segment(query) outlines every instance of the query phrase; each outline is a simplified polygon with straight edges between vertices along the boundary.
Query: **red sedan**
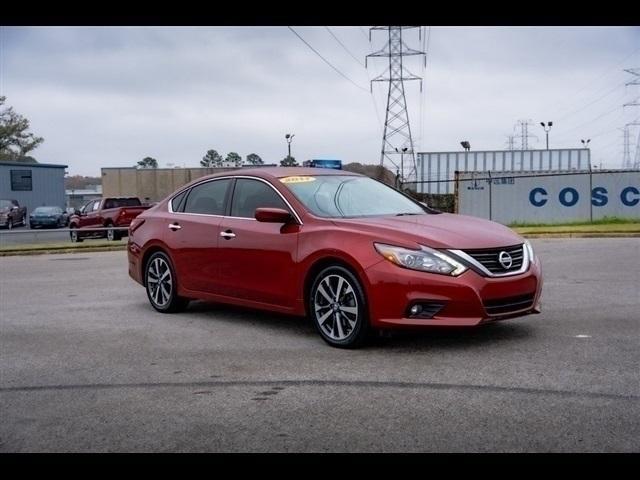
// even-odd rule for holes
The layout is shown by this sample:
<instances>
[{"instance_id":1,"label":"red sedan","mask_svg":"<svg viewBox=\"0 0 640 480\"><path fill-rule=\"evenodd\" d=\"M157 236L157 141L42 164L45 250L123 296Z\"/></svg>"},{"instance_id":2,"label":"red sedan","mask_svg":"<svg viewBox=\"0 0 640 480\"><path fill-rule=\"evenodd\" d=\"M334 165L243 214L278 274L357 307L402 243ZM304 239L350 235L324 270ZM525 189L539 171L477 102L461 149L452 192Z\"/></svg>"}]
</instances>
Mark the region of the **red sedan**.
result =
<instances>
[{"instance_id":1,"label":"red sedan","mask_svg":"<svg viewBox=\"0 0 640 480\"><path fill-rule=\"evenodd\" d=\"M322 338L333 347L354 347L360 345L372 331L389 328L435 326L473 326L492 321L538 313L542 279L540 262L529 243L505 226L478 218L438 212L371 178L345 171L311 168L259 168L212 175L195 180L134 219L130 227L128 246L129 275L145 287L151 304L157 311L167 313L184 309L193 298L311 317Z\"/></svg>"}]
</instances>

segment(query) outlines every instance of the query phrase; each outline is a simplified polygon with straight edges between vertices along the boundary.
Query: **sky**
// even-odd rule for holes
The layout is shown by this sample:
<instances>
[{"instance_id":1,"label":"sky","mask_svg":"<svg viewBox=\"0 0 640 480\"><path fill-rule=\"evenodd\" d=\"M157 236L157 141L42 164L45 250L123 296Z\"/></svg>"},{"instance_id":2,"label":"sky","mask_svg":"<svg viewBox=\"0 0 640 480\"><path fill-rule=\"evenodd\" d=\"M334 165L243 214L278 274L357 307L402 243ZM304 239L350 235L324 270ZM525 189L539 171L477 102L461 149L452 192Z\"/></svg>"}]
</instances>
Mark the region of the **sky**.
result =
<instances>
[{"instance_id":1,"label":"sky","mask_svg":"<svg viewBox=\"0 0 640 480\"><path fill-rule=\"evenodd\" d=\"M373 58L364 68L364 56L383 47L387 33L375 30L369 43L369 26L292 27L343 75L336 72L285 26L256 27L0 27L0 94L7 97L6 103L31 121L31 130L46 141L31 154L40 162L66 164L70 175L99 176L101 167L128 167L148 156L158 159L159 167L196 166L209 148L225 156L228 152L257 153L267 163L279 163L287 154L286 133L293 133L292 154L298 162L315 158L338 158L344 162L379 163L388 83L374 83L371 94L369 80L386 70L385 59ZM513 129L518 120L531 120L529 146L545 149L545 134L539 122L552 121L550 148L578 148L581 140L591 138L592 162L605 168L621 168L624 124L640 120L640 107L622 107L640 96L640 86L625 86L636 78L623 70L640 67L640 27L433 27L424 27L424 42L415 28L403 34L408 47L427 50L427 68L418 57L404 59L408 71L423 77L422 94L418 82L404 82L415 151L460 151L460 140L469 140L472 150L507 149L507 136L519 133ZM631 128L631 155L635 154L640 126Z\"/></svg>"}]
</instances>

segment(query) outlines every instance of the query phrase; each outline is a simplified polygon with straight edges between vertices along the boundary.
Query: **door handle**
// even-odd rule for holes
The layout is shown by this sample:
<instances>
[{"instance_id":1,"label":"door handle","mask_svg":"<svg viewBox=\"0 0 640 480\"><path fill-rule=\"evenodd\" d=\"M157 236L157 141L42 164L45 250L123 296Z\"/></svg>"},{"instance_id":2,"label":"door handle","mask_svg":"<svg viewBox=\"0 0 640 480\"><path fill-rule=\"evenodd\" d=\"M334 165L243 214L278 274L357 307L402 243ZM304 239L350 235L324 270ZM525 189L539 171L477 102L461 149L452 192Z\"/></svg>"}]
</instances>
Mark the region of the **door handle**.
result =
<instances>
[{"instance_id":1,"label":"door handle","mask_svg":"<svg viewBox=\"0 0 640 480\"><path fill-rule=\"evenodd\" d=\"M231 230L227 230L220 233L220 236L228 240L236 237L236 236Z\"/></svg>"},{"instance_id":2,"label":"door handle","mask_svg":"<svg viewBox=\"0 0 640 480\"><path fill-rule=\"evenodd\" d=\"M182 227L177 223L172 223L174 224L169 224L168 227L170 229L173 231L176 231L181 229Z\"/></svg>"}]
</instances>

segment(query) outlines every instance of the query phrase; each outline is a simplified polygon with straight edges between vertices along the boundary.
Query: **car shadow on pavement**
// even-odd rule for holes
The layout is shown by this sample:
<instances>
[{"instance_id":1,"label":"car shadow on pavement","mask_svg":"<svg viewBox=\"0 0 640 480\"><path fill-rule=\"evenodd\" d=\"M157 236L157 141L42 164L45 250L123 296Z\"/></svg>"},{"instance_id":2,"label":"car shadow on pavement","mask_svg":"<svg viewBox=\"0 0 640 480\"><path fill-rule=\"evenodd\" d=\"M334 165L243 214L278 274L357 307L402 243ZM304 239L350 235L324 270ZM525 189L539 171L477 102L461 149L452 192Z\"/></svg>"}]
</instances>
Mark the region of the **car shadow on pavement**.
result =
<instances>
[{"instance_id":1,"label":"car shadow on pavement","mask_svg":"<svg viewBox=\"0 0 640 480\"><path fill-rule=\"evenodd\" d=\"M435 327L417 330L396 330L387 335L376 338L371 342L371 346L385 348L391 350L403 350L446 349L477 347L483 347L487 345L496 345L496 343L529 341L535 333L535 326L512 319L502 322L491 323L475 327Z\"/></svg>"},{"instance_id":2,"label":"car shadow on pavement","mask_svg":"<svg viewBox=\"0 0 640 480\"><path fill-rule=\"evenodd\" d=\"M372 333L372 338L363 348L364 350L387 349L396 351L401 350L414 351L437 348L447 349L466 348L502 342L527 341L534 335L535 327L525 319L512 319L490 323L476 327L432 327L425 329L400 329L378 335ZM302 317L281 314L237 306L200 301L192 301L186 312L203 315L207 320L230 322L262 328L275 329L285 334L307 337L319 335L310 319ZM221 313L225 318L219 318Z\"/></svg>"},{"instance_id":3,"label":"car shadow on pavement","mask_svg":"<svg viewBox=\"0 0 640 480\"><path fill-rule=\"evenodd\" d=\"M316 334L315 327L308 318L271 312L239 306L194 300L189 305L186 312L202 314L209 320L230 322L247 325L248 324L258 327L273 328L286 331L292 333L303 335ZM222 313L223 318L219 317Z\"/></svg>"}]
</instances>

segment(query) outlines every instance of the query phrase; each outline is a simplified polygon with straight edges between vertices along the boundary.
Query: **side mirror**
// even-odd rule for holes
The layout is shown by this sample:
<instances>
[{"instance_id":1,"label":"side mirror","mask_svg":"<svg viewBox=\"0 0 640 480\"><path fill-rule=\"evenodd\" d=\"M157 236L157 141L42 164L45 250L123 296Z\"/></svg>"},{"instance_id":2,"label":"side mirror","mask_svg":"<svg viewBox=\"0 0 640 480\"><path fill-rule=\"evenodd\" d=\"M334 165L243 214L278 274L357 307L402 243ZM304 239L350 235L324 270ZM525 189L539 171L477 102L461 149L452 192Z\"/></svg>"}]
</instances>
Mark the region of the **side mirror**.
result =
<instances>
[{"instance_id":1,"label":"side mirror","mask_svg":"<svg viewBox=\"0 0 640 480\"><path fill-rule=\"evenodd\" d=\"M287 211L282 209L276 208L257 208L255 211L255 217L257 221L271 223L282 223L286 224L293 220L292 215Z\"/></svg>"},{"instance_id":2,"label":"side mirror","mask_svg":"<svg viewBox=\"0 0 640 480\"><path fill-rule=\"evenodd\" d=\"M79 215L77 216L81 215L81 211L77 209L75 210L74 211L74 215Z\"/></svg>"}]
</instances>

